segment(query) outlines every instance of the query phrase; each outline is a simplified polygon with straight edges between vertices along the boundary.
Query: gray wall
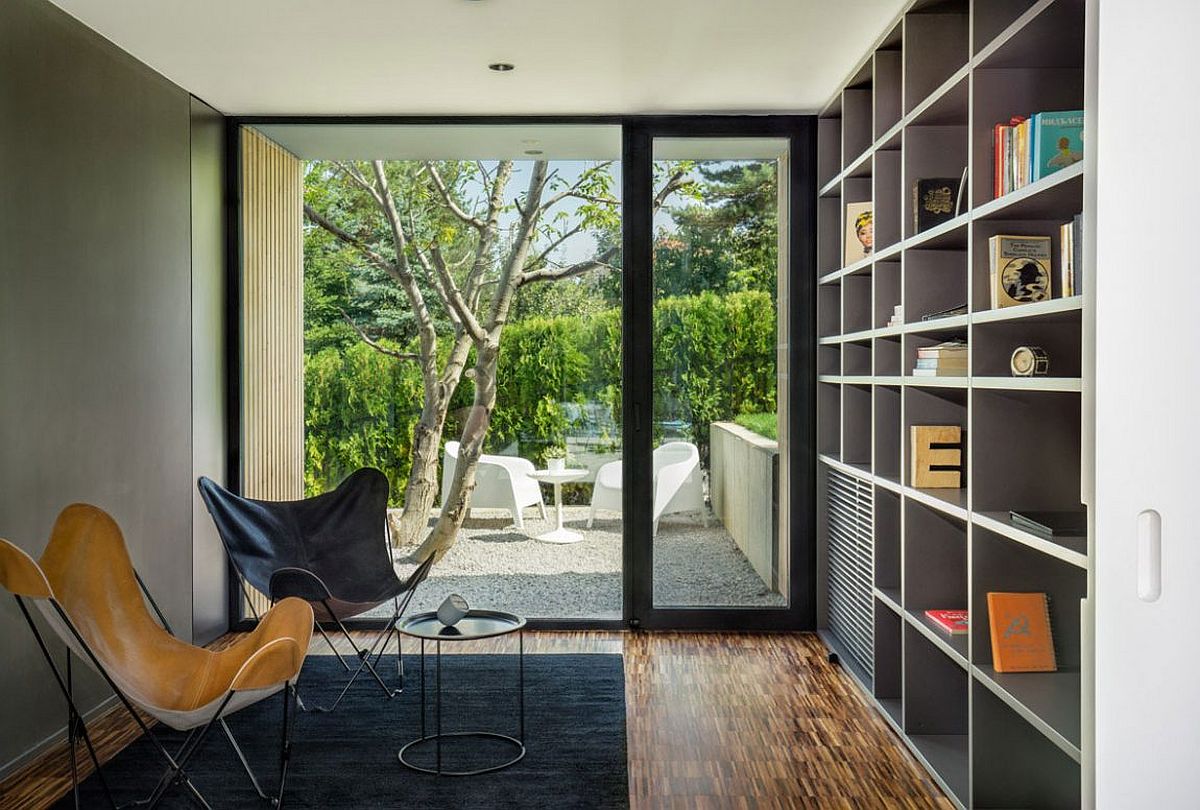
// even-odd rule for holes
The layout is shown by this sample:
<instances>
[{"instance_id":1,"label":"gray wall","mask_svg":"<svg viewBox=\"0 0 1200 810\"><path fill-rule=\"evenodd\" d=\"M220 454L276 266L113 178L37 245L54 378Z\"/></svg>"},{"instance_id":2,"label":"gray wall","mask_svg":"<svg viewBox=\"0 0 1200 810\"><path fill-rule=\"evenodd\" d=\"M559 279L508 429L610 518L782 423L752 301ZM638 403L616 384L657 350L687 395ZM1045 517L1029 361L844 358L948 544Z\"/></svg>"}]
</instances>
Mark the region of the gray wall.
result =
<instances>
[{"instance_id":1,"label":"gray wall","mask_svg":"<svg viewBox=\"0 0 1200 810\"><path fill-rule=\"evenodd\" d=\"M123 528L134 561L178 633L190 639L195 615L209 637L218 618L210 605L193 603L193 575L213 570L211 546L194 553L194 474L220 461L221 417L210 388L221 381L219 335L213 296L220 296L220 253L211 254L212 234L197 228L197 279L193 280L192 101L188 94L42 0L5 0L0 3L0 534L39 556L57 512L70 502L87 501L110 511ZM0 598L0 629L5 662L0 668L0 772L64 727L64 705L11 598ZM81 708L94 707L107 696L90 672L81 685ZM201 194L202 206L220 203Z\"/></svg>"},{"instance_id":2,"label":"gray wall","mask_svg":"<svg viewBox=\"0 0 1200 810\"><path fill-rule=\"evenodd\" d=\"M226 420L225 413L225 274L224 147L224 117L194 97L191 101L192 309L192 481L204 474L220 483L225 483ZM193 541L192 553L193 577L192 629L194 643L208 643L228 629L228 582L225 552L196 487L191 486Z\"/></svg>"}]
</instances>

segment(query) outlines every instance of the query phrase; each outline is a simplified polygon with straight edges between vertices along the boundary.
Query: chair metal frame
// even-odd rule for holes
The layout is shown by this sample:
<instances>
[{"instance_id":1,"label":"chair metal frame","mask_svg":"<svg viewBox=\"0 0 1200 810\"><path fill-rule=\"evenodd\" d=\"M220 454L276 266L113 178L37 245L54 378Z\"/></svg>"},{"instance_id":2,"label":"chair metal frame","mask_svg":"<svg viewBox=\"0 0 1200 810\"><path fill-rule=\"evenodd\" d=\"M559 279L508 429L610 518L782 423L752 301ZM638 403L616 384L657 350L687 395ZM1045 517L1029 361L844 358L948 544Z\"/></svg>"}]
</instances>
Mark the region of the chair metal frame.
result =
<instances>
[{"instance_id":1,"label":"chair metal frame","mask_svg":"<svg viewBox=\"0 0 1200 810\"><path fill-rule=\"evenodd\" d=\"M401 596L393 597L393 613L384 628L368 647L360 648L330 603L333 597L325 583L315 573L303 568L287 567L276 570L271 577L272 593L268 595L273 605L280 597L274 593L276 577L286 576L305 581L313 589L303 594L292 588L287 595L318 601L324 608L342 636L360 658L357 668L352 669L327 633L320 619L314 622L316 629L347 672L352 674L333 703L327 706L313 705L312 711L326 713L334 711L363 671L369 672L389 701L403 693L404 679L401 635L397 627L398 621L410 603L418 586L426 579L434 561L434 554L430 556L407 577ZM384 655L388 641L394 633L397 642L396 657L399 687L393 689L386 684L376 668ZM238 575L244 594L247 586L239 571ZM390 533L388 537L389 556L393 555ZM300 700L300 706L303 711L311 710ZM248 601L257 621L259 616Z\"/></svg>"},{"instance_id":2,"label":"chair metal frame","mask_svg":"<svg viewBox=\"0 0 1200 810\"><path fill-rule=\"evenodd\" d=\"M222 714L237 690L229 689L207 722L190 730L179 750L172 756L99 660L57 599L52 596L47 599L65 627L69 629L76 643L87 653L88 661L101 675L167 766L154 789L146 798L118 805L107 781L84 720L74 700L71 662L74 654L68 644L65 677L56 663L26 604L26 596L13 595L68 705L68 740L74 802L77 809L81 807L76 756L78 738L82 737L109 804L115 810L126 810L134 807L151 809L158 806L173 786L185 788L190 799L201 808L211 810L211 806L192 782L185 768L214 725L220 724L259 798L277 808L282 807L290 757L293 720L292 703L299 700L295 683L287 683L281 691L283 698L283 720L281 737L279 790L275 796L269 796L263 790ZM136 569L134 573L143 595L168 633L176 635Z\"/></svg>"}]
</instances>

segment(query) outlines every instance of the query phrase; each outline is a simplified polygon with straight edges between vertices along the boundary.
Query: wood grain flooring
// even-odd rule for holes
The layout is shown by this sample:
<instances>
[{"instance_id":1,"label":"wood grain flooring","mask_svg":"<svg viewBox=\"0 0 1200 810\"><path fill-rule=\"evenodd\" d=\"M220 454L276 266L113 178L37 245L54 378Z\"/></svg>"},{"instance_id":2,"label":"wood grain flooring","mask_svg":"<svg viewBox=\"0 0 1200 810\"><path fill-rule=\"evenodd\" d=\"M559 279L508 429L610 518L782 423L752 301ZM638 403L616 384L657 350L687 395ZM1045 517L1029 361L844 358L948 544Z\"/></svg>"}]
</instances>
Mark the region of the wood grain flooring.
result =
<instances>
[{"instance_id":1,"label":"wood grain flooring","mask_svg":"<svg viewBox=\"0 0 1200 810\"><path fill-rule=\"evenodd\" d=\"M770 810L776 808L948 810L953 806L865 700L847 674L827 661L828 651L815 635L579 632L529 632L525 636L526 653L623 653L625 657L630 795L632 810L655 808L748 808ZM44 809L69 790L70 774L65 743L0 783L0 808ZM104 761L136 737L136 727L125 716L112 711L89 724ZM465 645L447 645L445 652L513 652L513 639L501 638ZM314 637L312 653L323 654L330 650L320 638ZM78 758L82 774L91 770L83 754ZM342 641L338 648L347 653L350 645ZM229 644L229 635L215 644Z\"/></svg>"}]
</instances>

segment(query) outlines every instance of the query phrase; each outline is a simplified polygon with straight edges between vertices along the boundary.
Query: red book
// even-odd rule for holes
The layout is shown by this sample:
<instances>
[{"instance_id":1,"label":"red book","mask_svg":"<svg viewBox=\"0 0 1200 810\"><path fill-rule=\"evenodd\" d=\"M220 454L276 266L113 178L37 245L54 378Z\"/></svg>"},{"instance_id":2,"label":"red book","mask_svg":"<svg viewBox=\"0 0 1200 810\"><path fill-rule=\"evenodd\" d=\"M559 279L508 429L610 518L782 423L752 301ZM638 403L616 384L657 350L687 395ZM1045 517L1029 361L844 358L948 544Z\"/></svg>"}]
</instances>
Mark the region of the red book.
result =
<instances>
[{"instance_id":1,"label":"red book","mask_svg":"<svg viewBox=\"0 0 1200 810\"><path fill-rule=\"evenodd\" d=\"M925 614L939 630L951 635L962 635L968 633L968 610L926 610Z\"/></svg>"}]
</instances>

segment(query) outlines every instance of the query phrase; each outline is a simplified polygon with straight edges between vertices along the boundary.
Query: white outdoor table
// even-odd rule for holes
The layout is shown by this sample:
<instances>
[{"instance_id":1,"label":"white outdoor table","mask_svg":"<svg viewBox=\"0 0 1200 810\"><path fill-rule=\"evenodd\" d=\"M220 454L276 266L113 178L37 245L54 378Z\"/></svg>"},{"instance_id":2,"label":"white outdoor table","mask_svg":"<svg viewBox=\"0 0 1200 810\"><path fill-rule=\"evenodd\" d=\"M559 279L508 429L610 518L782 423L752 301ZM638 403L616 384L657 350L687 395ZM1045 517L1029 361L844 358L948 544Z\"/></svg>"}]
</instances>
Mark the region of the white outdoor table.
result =
<instances>
[{"instance_id":1,"label":"white outdoor table","mask_svg":"<svg viewBox=\"0 0 1200 810\"><path fill-rule=\"evenodd\" d=\"M581 469L566 469L562 470L538 470L528 474L532 478L541 482L552 484L554 488L554 492L556 516L556 529L541 535L535 539L548 543L567 544L580 542L584 536L580 533L563 527L562 484L583 479L587 474L587 470Z\"/></svg>"}]
</instances>

